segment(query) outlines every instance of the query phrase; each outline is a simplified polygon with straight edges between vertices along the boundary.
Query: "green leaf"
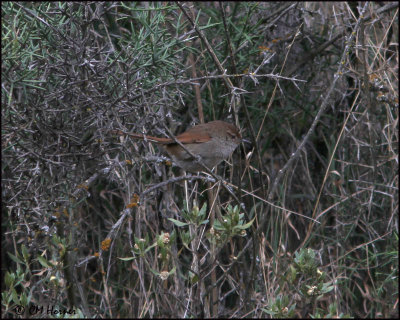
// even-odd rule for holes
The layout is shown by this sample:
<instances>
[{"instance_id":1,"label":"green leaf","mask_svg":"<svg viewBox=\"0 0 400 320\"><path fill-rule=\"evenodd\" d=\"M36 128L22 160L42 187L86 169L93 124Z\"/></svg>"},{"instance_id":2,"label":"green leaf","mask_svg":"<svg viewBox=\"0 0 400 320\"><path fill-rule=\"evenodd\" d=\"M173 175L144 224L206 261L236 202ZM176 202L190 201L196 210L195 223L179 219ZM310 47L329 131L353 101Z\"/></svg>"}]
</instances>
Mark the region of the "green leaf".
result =
<instances>
[{"instance_id":1,"label":"green leaf","mask_svg":"<svg viewBox=\"0 0 400 320\"><path fill-rule=\"evenodd\" d=\"M121 257L117 258L123 261L130 261L135 259L137 258L133 256L134 257L119 258Z\"/></svg>"},{"instance_id":2,"label":"green leaf","mask_svg":"<svg viewBox=\"0 0 400 320\"><path fill-rule=\"evenodd\" d=\"M241 230L244 230L250 227L254 221L255 219L254 217L251 221L243 225L239 226L239 225L235 227Z\"/></svg>"},{"instance_id":3,"label":"green leaf","mask_svg":"<svg viewBox=\"0 0 400 320\"><path fill-rule=\"evenodd\" d=\"M206 215L207 203L204 203L199 213L199 216L202 218Z\"/></svg>"},{"instance_id":4,"label":"green leaf","mask_svg":"<svg viewBox=\"0 0 400 320\"><path fill-rule=\"evenodd\" d=\"M169 270L169 275L171 275L175 273L176 271L176 267L174 267L170 272Z\"/></svg>"},{"instance_id":5,"label":"green leaf","mask_svg":"<svg viewBox=\"0 0 400 320\"><path fill-rule=\"evenodd\" d=\"M145 249L144 253L146 253L154 247L158 245L157 244L156 242L152 244L152 245Z\"/></svg>"},{"instance_id":6,"label":"green leaf","mask_svg":"<svg viewBox=\"0 0 400 320\"><path fill-rule=\"evenodd\" d=\"M158 276L161 274L159 272L151 268L150 267L150 271L155 275Z\"/></svg>"},{"instance_id":7,"label":"green leaf","mask_svg":"<svg viewBox=\"0 0 400 320\"><path fill-rule=\"evenodd\" d=\"M11 298L11 294L10 296L7 292L2 292L1 294L2 304L7 307L10 302Z\"/></svg>"},{"instance_id":8,"label":"green leaf","mask_svg":"<svg viewBox=\"0 0 400 320\"><path fill-rule=\"evenodd\" d=\"M8 254L13 261L19 264L23 264L23 261L19 259L19 258L8 252Z\"/></svg>"},{"instance_id":9,"label":"green leaf","mask_svg":"<svg viewBox=\"0 0 400 320\"><path fill-rule=\"evenodd\" d=\"M50 267L47 260L43 257L40 254L39 256L38 254L37 259L41 265L47 268L49 268Z\"/></svg>"},{"instance_id":10,"label":"green leaf","mask_svg":"<svg viewBox=\"0 0 400 320\"><path fill-rule=\"evenodd\" d=\"M198 282L199 280L199 279L198 275L193 275L193 276L190 281L192 285L193 284L194 284Z\"/></svg>"},{"instance_id":11,"label":"green leaf","mask_svg":"<svg viewBox=\"0 0 400 320\"><path fill-rule=\"evenodd\" d=\"M327 293L333 290L334 288L334 286L330 286L326 287L324 285L324 288L322 290L323 293Z\"/></svg>"},{"instance_id":12,"label":"green leaf","mask_svg":"<svg viewBox=\"0 0 400 320\"><path fill-rule=\"evenodd\" d=\"M22 306L26 307L28 303L28 300L26 295L25 292L22 292L20 299L20 302Z\"/></svg>"},{"instance_id":13,"label":"green leaf","mask_svg":"<svg viewBox=\"0 0 400 320\"><path fill-rule=\"evenodd\" d=\"M18 295L15 289L13 288L11 292L12 299L14 303L19 305L20 303L20 299L19 301Z\"/></svg>"},{"instance_id":14,"label":"green leaf","mask_svg":"<svg viewBox=\"0 0 400 320\"><path fill-rule=\"evenodd\" d=\"M214 223L213 227L214 229L222 231L226 229L225 228L219 221L220 220L215 220Z\"/></svg>"},{"instance_id":15,"label":"green leaf","mask_svg":"<svg viewBox=\"0 0 400 320\"><path fill-rule=\"evenodd\" d=\"M26 263L28 263L29 259L29 255L30 256L26 247L24 244L22 244L21 249L23 257Z\"/></svg>"},{"instance_id":16,"label":"green leaf","mask_svg":"<svg viewBox=\"0 0 400 320\"><path fill-rule=\"evenodd\" d=\"M169 220L175 224L176 226L181 227L189 225L188 223L185 223L172 218L168 218L168 220Z\"/></svg>"},{"instance_id":17,"label":"green leaf","mask_svg":"<svg viewBox=\"0 0 400 320\"><path fill-rule=\"evenodd\" d=\"M15 275L14 273L10 273L7 271L4 278L5 280L6 287L9 288L13 287L13 284L15 280Z\"/></svg>"},{"instance_id":18,"label":"green leaf","mask_svg":"<svg viewBox=\"0 0 400 320\"><path fill-rule=\"evenodd\" d=\"M262 311L266 313L271 315L275 315L275 312L274 311L263 308L261 308Z\"/></svg>"}]
</instances>

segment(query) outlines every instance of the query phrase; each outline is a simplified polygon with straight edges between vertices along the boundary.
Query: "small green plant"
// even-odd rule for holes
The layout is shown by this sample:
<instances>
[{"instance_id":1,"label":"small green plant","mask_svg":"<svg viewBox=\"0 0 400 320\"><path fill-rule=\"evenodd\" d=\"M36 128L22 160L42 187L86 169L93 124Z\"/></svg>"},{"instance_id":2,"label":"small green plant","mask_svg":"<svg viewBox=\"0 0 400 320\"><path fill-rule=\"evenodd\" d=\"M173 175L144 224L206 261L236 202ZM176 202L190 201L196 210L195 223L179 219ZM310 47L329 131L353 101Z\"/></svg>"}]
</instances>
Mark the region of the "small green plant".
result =
<instances>
[{"instance_id":1,"label":"small green plant","mask_svg":"<svg viewBox=\"0 0 400 320\"><path fill-rule=\"evenodd\" d=\"M329 305L329 312L327 315L325 311L320 308L317 308L313 315L310 315L312 319L313 318L352 318L348 315L344 315L343 313L338 313L337 306L337 304L335 303L331 303L333 304Z\"/></svg>"},{"instance_id":2,"label":"small green plant","mask_svg":"<svg viewBox=\"0 0 400 320\"><path fill-rule=\"evenodd\" d=\"M315 251L308 249L302 248L300 251L295 253L295 257L293 265L290 266L290 278L293 284L297 281L298 285L299 283L300 292L303 297L309 298L317 300L321 298L325 294L331 291L334 287L331 282L324 282L326 277L326 273L321 271L318 267Z\"/></svg>"},{"instance_id":3,"label":"small green plant","mask_svg":"<svg viewBox=\"0 0 400 320\"><path fill-rule=\"evenodd\" d=\"M178 227L182 227L190 225L198 226L203 225L208 223L209 221L206 217L207 209L207 205L208 204L204 203L200 210L196 203L194 203L192 210L189 211L185 209L181 212L183 220L187 221L186 222L182 222L178 220L171 218L168 219ZM184 207L187 208L186 203L184 203Z\"/></svg>"},{"instance_id":4,"label":"small green plant","mask_svg":"<svg viewBox=\"0 0 400 320\"><path fill-rule=\"evenodd\" d=\"M262 310L272 316L272 318L290 318L294 316L294 312L296 305L295 303L291 305L290 304L288 296L279 294L277 298L269 303L267 308L262 308Z\"/></svg>"},{"instance_id":5,"label":"small green plant","mask_svg":"<svg viewBox=\"0 0 400 320\"><path fill-rule=\"evenodd\" d=\"M336 317L348 317L348 315L338 314L337 309L337 305L333 303L330 305L329 310L324 310L320 308L317 308L318 302L320 300L326 295L334 289L332 281L326 281L327 274L318 268L319 265L316 258L316 253L314 250L307 248L302 248L301 250L295 253L295 257L293 262L289 267L286 279L289 283L297 292L302 299L304 304L308 304L312 306L314 312L309 316L318 318L321 317L332 317L333 315Z\"/></svg>"},{"instance_id":6,"label":"small green plant","mask_svg":"<svg viewBox=\"0 0 400 320\"><path fill-rule=\"evenodd\" d=\"M6 288L6 290L2 292L2 304L5 308L7 310L13 309L15 306L19 306L25 308L27 307L31 299L31 295L26 284L30 274L31 274L29 264L30 255L25 245L23 243L20 248L21 254L19 252L15 255L8 253L11 259L17 264L17 268L15 272L7 271L4 276L4 281Z\"/></svg>"},{"instance_id":7,"label":"small green plant","mask_svg":"<svg viewBox=\"0 0 400 320\"><path fill-rule=\"evenodd\" d=\"M210 228L211 241L221 245L236 235L245 236L246 234L246 229L250 228L254 220L254 219L249 222L245 223L244 217L244 213L240 213L238 206L233 207L229 204L226 210L228 214L222 215L222 221L216 219L211 229Z\"/></svg>"}]
</instances>

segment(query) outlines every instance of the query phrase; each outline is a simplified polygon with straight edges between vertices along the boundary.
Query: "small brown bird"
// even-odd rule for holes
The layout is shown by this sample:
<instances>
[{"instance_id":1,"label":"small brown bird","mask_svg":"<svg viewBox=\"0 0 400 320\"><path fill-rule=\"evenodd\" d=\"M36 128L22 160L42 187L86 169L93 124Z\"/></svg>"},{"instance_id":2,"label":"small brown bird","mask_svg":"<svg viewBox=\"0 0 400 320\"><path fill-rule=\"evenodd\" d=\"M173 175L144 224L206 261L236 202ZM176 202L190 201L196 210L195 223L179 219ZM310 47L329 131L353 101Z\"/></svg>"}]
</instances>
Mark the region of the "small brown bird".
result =
<instances>
[{"instance_id":1,"label":"small brown bird","mask_svg":"<svg viewBox=\"0 0 400 320\"><path fill-rule=\"evenodd\" d=\"M239 130L232 124L219 120L193 126L175 138L190 151L193 155L200 156L202 162L210 169L211 169L230 156L242 140ZM176 165L187 171L194 172L205 170L193 157L171 138L163 138L133 133L124 133L117 130L117 134L128 135L133 138L150 141L161 145L163 149L167 152Z\"/></svg>"}]
</instances>

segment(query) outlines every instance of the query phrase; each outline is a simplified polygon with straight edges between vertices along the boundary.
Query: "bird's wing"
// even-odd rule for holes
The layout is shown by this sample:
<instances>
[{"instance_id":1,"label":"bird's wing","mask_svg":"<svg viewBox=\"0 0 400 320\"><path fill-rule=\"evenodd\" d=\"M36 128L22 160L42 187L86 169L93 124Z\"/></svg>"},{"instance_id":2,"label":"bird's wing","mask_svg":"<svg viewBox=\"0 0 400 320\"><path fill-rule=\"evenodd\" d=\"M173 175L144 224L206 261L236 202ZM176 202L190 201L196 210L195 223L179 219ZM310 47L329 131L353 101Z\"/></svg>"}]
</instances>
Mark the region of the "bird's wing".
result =
<instances>
[{"instance_id":1,"label":"bird's wing","mask_svg":"<svg viewBox=\"0 0 400 320\"><path fill-rule=\"evenodd\" d=\"M211 138L210 134L209 133L204 131L200 124L196 126L191 128L176 137L182 144L191 143L201 143L208 142Z\"/></svg>"}]
</instances>

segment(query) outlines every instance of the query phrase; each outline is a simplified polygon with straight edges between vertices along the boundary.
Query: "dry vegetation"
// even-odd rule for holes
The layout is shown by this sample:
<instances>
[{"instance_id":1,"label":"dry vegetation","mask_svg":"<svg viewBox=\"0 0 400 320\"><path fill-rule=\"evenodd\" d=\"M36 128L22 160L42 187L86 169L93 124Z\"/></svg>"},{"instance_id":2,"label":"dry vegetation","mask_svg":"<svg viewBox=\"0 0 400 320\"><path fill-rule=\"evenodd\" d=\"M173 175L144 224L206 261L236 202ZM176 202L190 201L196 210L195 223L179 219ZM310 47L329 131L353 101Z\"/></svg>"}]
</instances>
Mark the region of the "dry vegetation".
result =
<instances>
[{"instance_id":1,"label":"dry vegetation","mask_svg":"<svg viewBox=\"0 0 400 320\"><path fill-rule=\"evenodd\" d=\"M46 317L47 305L59 311L74 311L79 317L364 317L398 317L398 5L394 2L194 2L5 2L2 8L2 317ZM175 135L202 121L221 119L236 123L253 145L239 147L231 159L216 167L216 175L185 175L165 160L156 145L110 134L111 129L161 136ZM34 306L46 308L34 312Z\"/></svg>"}]
</instances>

